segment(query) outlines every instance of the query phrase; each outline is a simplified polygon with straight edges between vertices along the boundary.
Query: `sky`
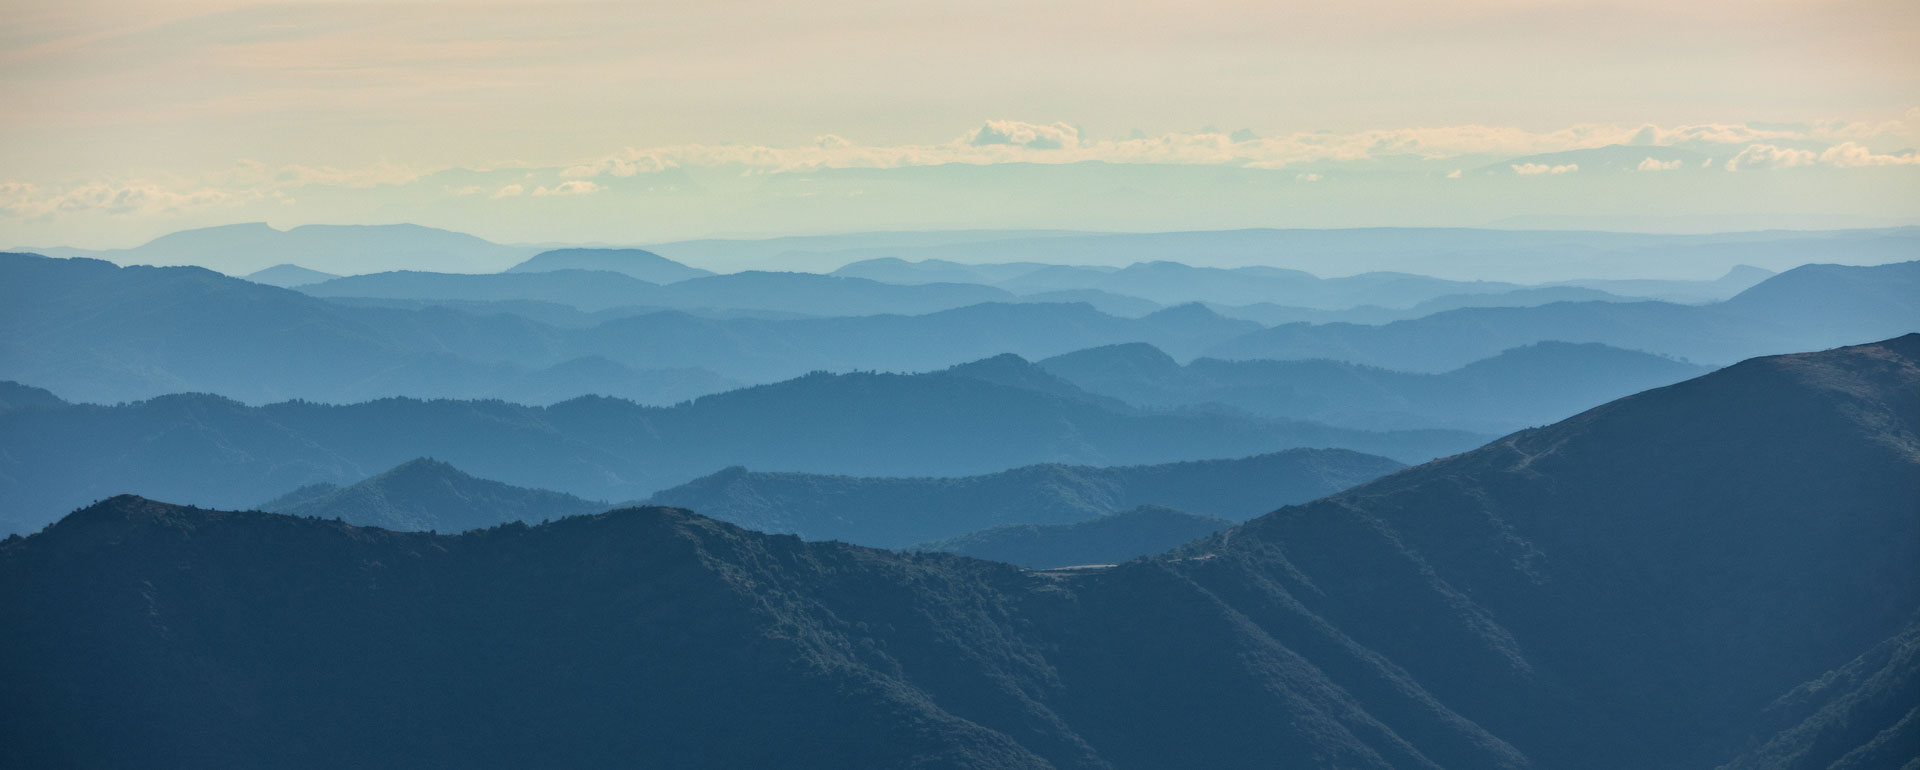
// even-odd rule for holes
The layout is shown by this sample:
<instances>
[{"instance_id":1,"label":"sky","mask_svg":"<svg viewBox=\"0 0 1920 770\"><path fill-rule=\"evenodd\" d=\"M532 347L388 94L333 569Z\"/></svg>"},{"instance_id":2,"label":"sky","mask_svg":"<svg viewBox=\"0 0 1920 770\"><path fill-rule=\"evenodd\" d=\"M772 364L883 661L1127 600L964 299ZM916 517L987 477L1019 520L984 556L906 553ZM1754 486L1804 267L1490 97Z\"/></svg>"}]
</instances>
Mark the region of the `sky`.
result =
<instances>
[{"instance_id":1,"label":"sky","mask_svg":"<svg viewBox=\"0 0 1920 770\"><path fill-rule=\"evenodd\" d=\"M420 222L502 241L639 243L680 238L943 228L1181 229L1419 225L1600 228L1657 231L1873 226L1920 223L1920 2L1876 0L1343 2L745 1L601 3L0 0L0 245L128 246L174 230L253 220L275 224Z\"/></svg>"}]
</instances>

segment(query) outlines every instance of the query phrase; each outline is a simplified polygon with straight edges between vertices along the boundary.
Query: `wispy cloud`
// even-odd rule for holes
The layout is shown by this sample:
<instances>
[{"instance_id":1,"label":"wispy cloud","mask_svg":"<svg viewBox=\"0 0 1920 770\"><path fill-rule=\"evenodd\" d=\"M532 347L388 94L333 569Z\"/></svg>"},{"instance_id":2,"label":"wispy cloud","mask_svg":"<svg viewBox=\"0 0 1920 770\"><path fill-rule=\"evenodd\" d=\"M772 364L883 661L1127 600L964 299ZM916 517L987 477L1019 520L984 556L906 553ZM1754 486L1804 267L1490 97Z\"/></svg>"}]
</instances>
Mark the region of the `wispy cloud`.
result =
<instances>
[{"instance_id":1,"label":"wispy cloud","mask_svg":"<svg viewBox=\"0 0 1920 770\"><path fill-rule=\"evenodd\" d=\"M1517 164L1512 164L1511 168L1516 174L1524 176L1543 175L1558 175L1577 172L1579 168L1578 164L1560 164L1552 165L1528 162Z\"/></svg>"},{"instance_id":2,"label":"wispy cloud","mask_svg":"<svg viewBox=\"0 0 1920 770\"><path fill-rule=\"evenodd\" d=\"M1820 162L1844 168L1879 166L1920 165L1920 154L1910 151L1899 154L1878 154L1859 144L1850 141L1828 148L1819 157Z\"/></svg>"},{"instance_id":3,"label":"wispy cloud","mask_svg":"<svg viewBox=\"0 0 1920 770\"><path fill-rule=\"evenodd\" d=\"M601 191L602 187L594 182L576 179L560 183L550 187L545 186L537 187L532 194L538 196L586 195Z\"/></svg>"},{"instance_id":4,"label":"wispy cloud","mask_svg":"<svg viewBox=\"0 0 1920 770\"><path fill-rule=\"evenodd\" d=\"M1639 171L1665 171L1678 169L1683 162L1679 159L1673 159L1666 161L1661 161L1651 157L1646 157L1635 167Z\"/></svg>"},{"instance_id":5,"label":"wispy cloud","mask_svg":"<svg viewBox=\"0 0 1920 770\"><path fill-rule=\"evenodd\" d=\"M1754 144L1747 147L1725 163L1726 171L1737 171L1743 169L1779 169L1814 165L1817 155L1812 151L1765 144Z\"/></svg>"}]
</instances>

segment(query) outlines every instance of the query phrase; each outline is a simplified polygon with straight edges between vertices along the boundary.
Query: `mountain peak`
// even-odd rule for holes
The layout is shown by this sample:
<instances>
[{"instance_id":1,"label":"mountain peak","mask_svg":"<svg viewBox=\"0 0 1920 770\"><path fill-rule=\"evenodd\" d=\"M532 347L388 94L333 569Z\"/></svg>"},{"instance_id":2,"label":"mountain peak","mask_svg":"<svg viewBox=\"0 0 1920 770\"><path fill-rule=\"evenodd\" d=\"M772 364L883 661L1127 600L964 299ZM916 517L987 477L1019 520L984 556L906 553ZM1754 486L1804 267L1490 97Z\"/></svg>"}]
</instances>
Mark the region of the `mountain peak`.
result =
<instances>
[{"instance_id":1,"label":"mountain peak","mask_svg":"<svg viewBox=\"0 0 1920 770\"><path fill-rule=\"evenodd\" d=\"M621 273L651 283L663 285L714 274L709 271L692 267L645 250L636 249L584 248L565 248L542 252L506 270L509 273L533 273L563 270L583 270Z\"/></svg>"}]
</instances>

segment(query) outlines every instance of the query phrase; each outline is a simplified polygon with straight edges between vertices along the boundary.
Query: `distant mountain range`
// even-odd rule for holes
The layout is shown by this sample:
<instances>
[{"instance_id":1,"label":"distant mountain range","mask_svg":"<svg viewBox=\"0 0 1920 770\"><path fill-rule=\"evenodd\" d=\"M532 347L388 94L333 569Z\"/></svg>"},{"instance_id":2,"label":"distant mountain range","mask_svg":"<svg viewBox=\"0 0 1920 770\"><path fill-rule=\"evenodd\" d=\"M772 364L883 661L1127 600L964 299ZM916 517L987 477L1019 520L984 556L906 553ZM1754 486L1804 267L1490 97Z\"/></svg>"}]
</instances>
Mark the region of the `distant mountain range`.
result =
<instances>
[{"instance_id":1,"label":"distant mountain range","mask_svg":"<svg viewBox=\"0 0 1920 770\"><path fill-rule=\"evenodd\" d=\"M34 250L49 256L98 258L123 265L198 266L230 275L248 275L285 263L338 276L400 269L451 272L492 272L503 270L545 249L534 246L501 245L467 234L410 224L374 225L305 225L282 230L257 222L179 231L132 248L99 250L52 248Z\"/></svg>"},{"instance_id":2,"label":"distant mountain range","mask_svg":"<svg viewBox=\"0 0 1920 770\"><path fill-rule=\"evenodd\" d=\"M1444 427L1499 433L1552 422L1609 400L1704 374L1709 368L1592 343L1539 342L1439 374L1405 373L1328 360L1284 361L1226 361L1204 357L1184 366L1151 346L1137 343L1090 349L1042 360L1037 366L1087 391L1144 407L1188 407L1217 404L1272 418L1311 420L1376 429Z\"/></svg>"},{"instance_id":3,"label":"distant mountain range","mask_svg":"<svg viewBox=\"0 0 1920 770\"><path fill-rule=\"evenodd\" d=\"M1001 526L1073 524L1143 506L1167 506L1217 519L1243 520L1282 505L1307 501L1351 487L1405 466L1390 459L1341 450L1297 449L1239 459L1192 461L1150 466L1092 467L1053 464L1022 467L986 475L954 478L869 478L799 473L756 472L734 467L655 494L645 503L683 508L758 531L796 534L811 540L836 540L879 547L901 547Z\"/></svg>"},{"instance_id":4,"label":"distant mountain range","mask_svg":"<svg viewBox=\"0 0 1920 770\"><path fill-rule=\"evenodd\" d=\"M440 531L454 533L514 522L537 522L552 518L601 512L613 506L557 492L517 487L470 476L445 463L421 457L347 487L323 483L308 485L258 506L260 510L298 516L340 520L351 524L404 531Z\"/></svg>"},{"instance_id":5,"label":"distant mountain range","mask_svg":"<svg viewBox=\"0 0 1920 770\"><path fill-rule=\"evenodd\" d=\"M1192 514L1160 506L1145 506L1071 524L1037 525L1008 525L914 546L909 550L946 552L976 558L1006 562L1033 569L1054 569L1070 567L1110 565L1160 553L1232 526L1234 522L1223 518Z\"/></svg>"},{"instance_id":6,"label":"distant mountain range","mask_svg":"<svg viewBox=\"0 0 1920 770\"><path fill-rule=\"evenodd\" d=\"M1296 759L1321 767L1585 770L1906 766L1920 760L1913 695L1920 683L1920 334L1882 343L1752 361L1626 399L1308 504L1285 508L1162 556L1103 569L1040 573L943 554L901 554L745 531L680 510L650 507L437 537L261 513L225 513L115 496L0 549L0 761L9 766L624 766L639 757L678 767L1253 768Z\"/></svg>"},{"instance_id":7,"label":"distant mountain range","mask_svg":"<svg viewBox=\"0 0 1920 770\"><path fill-rule=\"evenodd\" d=\"M1920 247L1920 227L1843 230L1766 230L1709 234L1654 234L1582 230L1437 228L1262 229L1143 233L1037 232L864 233L784 239L657 243L646 248L663 256L716 270L765 269L825 271L872 259L891 258L907 262L941 261L968 265L1019 265L1118 266L1168 260L1206 267L1280 266L1322 276L1344 276L1370 272L1405 272L1463 281L1495 279L1517 283L1548 283L1597 279L1710 280L1744 264L1778 272L1815 261L1868 265L1910 260Z\"/></svg>"},{"instance_id":8,"label":"distant mountain range","mask_svg":"<svg viewBox=\"0 0 1920 770\"><path fill-rule=\"evenodd\" d=\"M1289 324L1251 333L1208 349L1204 355L1228 359L1331 359L1409 371L1438 372L1457 368L1507 349L1542 341L1593 342L1676 357L1698 363L1717 364L1790 348L1816 349L1920 329L1920 261L1870 267L1807 265L1771 277L1725 302L1699 306L1651 302L1585 302L1509 308L1468 308L1377 326L1349 324Z\"/></svg>"},{"instance_id":9,"label":"distant mountain range","mask_svg":"<svg viewBox=\"0 0 1920 770\"><path fill-rule=\"evenodd\" d=\"M1771 278L1731 301L1708 306L1610 302L1557 303L1535 307L1461 309L1381 326L1296 324L1267 329L1190 303L1127 319L1080 304L983 304L926 314L813 318L617 307L596 315L545 302L448 300L445 307L404 299L330 302L193 268L120 268L98 261L1 254L0 377L33 384L70 400L114 402L185 391L210 391L253 403L299 398L342 403L393 395L550 401L594 393L663 405L747 383L771 382L818 370L927 371L1008 352L1033 360L1116 343L1146 342L1183 361L1203 354L1233 360L1322 358L1402 370L1442 372L1541 341L1592 342L1715 364L1751 355L1858 342L1920 325L1914 263L1865 268L1809 266ZM766 294L854 310L834 293L850 285L904 292L945 291L941 286L892 286L817 276L718 276L690 279L664 287L609 273L561 272L431 277L493 285L501 280L604 287L622 284L685 292L689 303ZM788 290L794 281L820 284L819 292ZM628 298L612 291L605 302Z\"/></svg>"},{"instance_id":10,"label":"distant mountain range","mask_svg":"<svg viewBox=\"0 0 1920 770\"><path fill-rule=\"evenodd\" d=\"M1016 301L1013 294L990 287L967 284L894 285L852 278L799 273L750 272L685 278L663 286L619 272L560 269L475 275L410 272L390 272L351 276L298 287L312 296L479 301L532 300L568 305L587 312L630 306L683 309L716 308L775 311L821 316L853 316L883 314L923 314L984 303Z\"/></svg>"},{"instance_id":11,"label":"distant mountain range","mask_svg":"<svg viewBox=\"0 0 1920 770\"><path fill-rule=\"evenodd\" d=\"M1062 381L1049 393L1032 385L1051 376L1019 361L1028 372L1009 386L1006 363L916 375L820 374L701 398L666 409L601 397L580 398L542 408L487 401L387 399L342 406L290 401L252 408L214 395L175 395L115 406L86 405L0 412L0 511L7 529L27 532L65 511L122 490L229 507L248 506L306 483L347 484L419 456L435 457L483 478L603 500L635 499L729 466L864 476L957 476L992 472L1038 463L1125 465L1252 455L1299 447L1344 448L1414 463L1464 450L1486 440L1483 434L1444 430L1375 432L1219 413L1140 411L1081 393Z\"/></svg>"}]
</instances>

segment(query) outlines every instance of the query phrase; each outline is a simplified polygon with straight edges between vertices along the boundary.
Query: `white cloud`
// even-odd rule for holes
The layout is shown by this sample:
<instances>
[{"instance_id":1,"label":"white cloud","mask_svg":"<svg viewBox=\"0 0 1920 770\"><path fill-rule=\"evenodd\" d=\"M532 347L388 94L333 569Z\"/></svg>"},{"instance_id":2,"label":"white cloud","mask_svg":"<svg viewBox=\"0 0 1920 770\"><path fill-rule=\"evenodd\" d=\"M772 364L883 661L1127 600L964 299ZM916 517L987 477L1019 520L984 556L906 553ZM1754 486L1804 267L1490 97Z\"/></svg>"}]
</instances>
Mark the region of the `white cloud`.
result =
<instances>
[{"instance_id":1,"label":"white cloud","mask_svg":"<svg viewBox=\"0 0 1920 770\"><path fill-rule=\"evenodd\" d=\"M1517 164L1512 164L1511 167L1516 174L1526 176L1547 174L1552 175L1558 175L1577 172L1579 168L1578 164L1566 164L1552 165L1528 162Z\"/></svg>"},{"instance_id":2,"label":"white cloud","mask_svg":"<svg viewBox=\"0 0 1920 770\"><path fill-rule=\"evenodd\" d=\"M500 188L490 197L496 199L519 196L525 193L525 188L519 184L510 184Z\"/></svg>"},{"instance_id":3,"label":"white cloud","mask_svg":"<svg viewBox=\"0 0 1920 770\"><path fill-rule=\"evenodd\" d=\"M1744 168L1775 169L1812 165L1815 161L1815 154L1810 151L1765 144L1751 144L1727 162L1724 167L1729 171L1737 171Z\"/></svg>"},{"instance_id":4,"label":"white cloud","mask_svg":"<svg viewBox=\"0 0 1920 770\"><path fill-rule=\"evenodd\" d=\"M1829 148L1820 154L1818 161L1842 168L1906 165L1920 165L1920 156L1911 151L1900 155L1874 153L1868 148L1857 143L1849 141Z\"/></svg>"},{"instance_id":5,"label":"white cloud","mask_svg":"<svg viewBox=\"0 0 1920 770\"><path fill-rule=\"evenodd\" d=\"M178 191L154 182L136 181L125 183L95 182L72 187L57 193L43 193L41 188L31 183L11 182L0 184L0 215L15 217L44 217L58 214L169 215L202 208L238 206L265 196L253 191L230 192L211 188L200 188Z\"/></svg>"},{"instance_id":6,"label":"white cloud","mask_svg":"<svg viewBox=\"0 0 1920 770\"><path fill-rule=\"evenodd\" d=\"M1463 172L1461 169L1456 169L1446 174L1446 178L1451 179L1458 179L1462 178Z\"/></svg>"},{"instance_id":7,"label":"white cloud","mask_svg":"<svg viewBox=\"0 0 1920 770\"><path fill-rule=\"evenodd\" d=\"M1297 180L1308 182L1317 182L1323 179L1322 175L1315 173L1303 173L1296 176Z\"/></svg>"},{"instance_id":8,"label":"white cloud","mask_svg":"<svg viewBox=\"0 0 1920 770\"><path fill-rule=\"evenodd\" d=\"M1036 124L1005 120L990 120L970 134L968 144L976 147L997 146L1015 146L1035 150L1059 150L1076 148L1079 144L1079 131L1066 123Z\"/></svg>"},{"instance_id":9,"label":"white cloud","mask_svg":"<svg viewBox=\"0 0 1920 770\"><path fill-rule=\"evenodd\" d=\"M624 178L643 173L655 173L674 167L674 163L655 152L642 151L629 147L616 154L587 163L571 166L561 171L560 176L570 178L587 178L607 175Z\"/></svg>"},{"instance_id":10,"label":"white cloud","mask_svg":"<svg viewBox=\"0 0 1920 770\"><path fill-rule=\"evenodd\" d=\"M576 179L558 184L552 187L539 186L531 193L535 196L551 196L592 194L603 189L600 185L590 181Z\"/></svg>"},{"instance_id":11,"label":"white cloud","mask_svg":"<svg viewBox=\"0 0 1920 770\"><path fill-rule=\"evenodd\" d=\"M1649 156L1643 159L1636 167L1638 171L1664 171L1678 169L1683 162L1679 159L1674 159L1666 161L1661 161Z\"/></svg>"}]
</instances>

